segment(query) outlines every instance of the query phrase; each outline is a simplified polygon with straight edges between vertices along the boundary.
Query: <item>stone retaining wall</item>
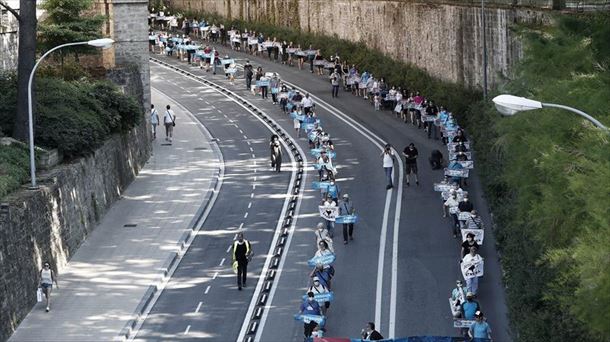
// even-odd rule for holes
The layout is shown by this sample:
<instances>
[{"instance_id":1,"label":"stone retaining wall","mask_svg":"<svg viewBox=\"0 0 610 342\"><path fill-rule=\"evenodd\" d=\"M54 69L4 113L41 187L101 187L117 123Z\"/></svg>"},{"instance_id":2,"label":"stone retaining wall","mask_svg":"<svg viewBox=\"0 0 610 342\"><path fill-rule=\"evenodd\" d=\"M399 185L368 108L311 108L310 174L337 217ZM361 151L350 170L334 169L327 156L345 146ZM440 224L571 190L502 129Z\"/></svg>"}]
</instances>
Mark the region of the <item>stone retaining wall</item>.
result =
<instances>
[{"instance_id":1,"label":"stone retaining wall","mask_svg":"<svg viewBox=\"0 0 610 342\"><path fill-rule=\"evenodd\" d=\"M415 65L442 79L471 87L481 86L483 77L481 16L479 3L470 4L402 1L368 0L341 0L331 1L309 0L172 0L172 6L185 10L214 12L227 17L265 22L329 35L357 42L362 41L372 48L377 49L395 58ZM511 28L516 23L549 23L551 19L550 10L537 8L489 4L485 11L486 21L485 29L488 49L488 83L495 84L503 77L509 75L514 64L523 55L523 47Z\"/></svg>"},{"instance_id":2,"label":"stone retaining wall","mask_svg":"<svg viewBox=\"0 0 610 342\"><path fill-rule=\"evenodd\" d=\"M91 156L77 160L69 164L61 165L47 172L39 174L40 189L35 191L27 190L18 191L2 199L3 204L0 209L0 341L7 340L21 320L29 312L36 301L36 289L38 285L38 272L43 261L49 261L59 273L113 203L120 198L122 192L134 179L150 156L150 142L146 127L146 120L142 120L141 124L125 134L113 136Z\"/></svg>"}]
</instances>

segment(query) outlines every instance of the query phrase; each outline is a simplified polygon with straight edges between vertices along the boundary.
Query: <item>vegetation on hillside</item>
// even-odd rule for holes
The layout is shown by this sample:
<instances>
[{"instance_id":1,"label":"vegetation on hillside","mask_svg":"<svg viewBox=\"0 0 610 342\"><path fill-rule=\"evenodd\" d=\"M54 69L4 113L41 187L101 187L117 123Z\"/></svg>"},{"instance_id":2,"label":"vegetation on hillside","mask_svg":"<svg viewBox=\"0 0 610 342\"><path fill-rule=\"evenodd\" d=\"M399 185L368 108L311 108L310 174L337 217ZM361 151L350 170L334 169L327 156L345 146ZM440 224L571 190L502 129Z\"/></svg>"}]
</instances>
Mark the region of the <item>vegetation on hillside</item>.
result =
<instances>
[{"instance_id":1,"label":"vegetation on hillside","mask_svg":"<svg viewBox=\"0 0 610 342\"><path fill-rule=\"evenodd\" d=\"M197 16L227 27L245 28L290 41L307 48L311 44L327 56L337 53L345 60L386 79L389 84L419 91L455 112L475 142L478 169L482 175L488 198L497 217L497 236L508 293L510 314L516 340L524 342L557 341L610 341L610 217L610 136L570 112L548 109L522 113L511 119L501 118L491 103L481 101L478 93L433 78L415 67L398 62L362 44L266 24L229 20L210 13L183 13L189 17ZM576 107L592 115L608 125L610 120L610 13L559 16L552 27L521 28L521 36L526 45L525 56L512 79L500 87L498 93L508 93Z\"/></svg>"}]
</instances>

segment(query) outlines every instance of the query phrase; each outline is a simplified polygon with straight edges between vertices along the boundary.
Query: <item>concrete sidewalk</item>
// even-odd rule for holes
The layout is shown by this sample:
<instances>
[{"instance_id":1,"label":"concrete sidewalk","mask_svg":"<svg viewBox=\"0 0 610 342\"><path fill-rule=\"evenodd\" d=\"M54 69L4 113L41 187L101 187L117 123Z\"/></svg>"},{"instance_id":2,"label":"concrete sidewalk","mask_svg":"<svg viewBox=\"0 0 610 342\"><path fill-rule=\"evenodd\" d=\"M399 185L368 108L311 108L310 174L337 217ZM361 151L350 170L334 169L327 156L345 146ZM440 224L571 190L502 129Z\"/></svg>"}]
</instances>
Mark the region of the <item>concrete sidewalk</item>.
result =
<instances>
[{"instance_id":1,"label":"concrete sidewalk","mask_svg":"<svg viewBox=\"0 0 610 342\"><path fill-rule=\"evenodd\" d=\"M153 155L135 180L125 191L122 199L113 205L90 236L74 255L66 268L58 275L59 287L53 289L51 311L46 314L44 302L38 303L22 322L9 341L111 341L118 335L128 321L134 318L134 312L150 285L156 285L163 272L164 265L174 252L179 250L177 243L185 232L189 231L208 200L216 182L220 162L211 143L196 121L185 113L168 98L152 89L152 102L158 109L161 121L167 104L171 104L176 116L175 138L171 146L166 145L164 129L160 128L157 133L157 139L153 144Z\"/></svg>"}]
</instances>

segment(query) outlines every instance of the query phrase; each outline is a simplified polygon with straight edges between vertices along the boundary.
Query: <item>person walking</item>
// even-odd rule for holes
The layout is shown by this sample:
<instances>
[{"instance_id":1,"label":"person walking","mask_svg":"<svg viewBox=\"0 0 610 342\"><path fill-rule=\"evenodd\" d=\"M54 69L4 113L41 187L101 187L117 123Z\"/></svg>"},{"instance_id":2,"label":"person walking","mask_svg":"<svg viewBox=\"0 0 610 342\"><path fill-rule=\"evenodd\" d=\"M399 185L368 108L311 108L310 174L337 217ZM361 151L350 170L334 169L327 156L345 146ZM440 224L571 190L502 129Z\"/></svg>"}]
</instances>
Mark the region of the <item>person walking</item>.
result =
<instances>
[{"instance_id":1,"label":"person walking","mask_svg":"<svg viewBox=\"0 0 610 342\"><path fill-rule=\"evenodd\" d=\"M462 262L467 264L474 263L480 263L483 259L477 252L477 248L473 246L474 247L470 247L470 252L463 257ZM469 278L466 278L466 286L468 291L476 295L478 290L478 276L475 275Z\"/></svg>"},{"instance_id":2,"label":"person walking","mask_svg":"<svg viewBox=\"0 0 610 342\"><path fill-rule=\"evenodd\" d=\"M154 140L156 139L156 135L157 127L159 123L159 117L158 112L154 106L154 104L151 104L151 108L150 121L151 122L153 139Z\"/></svg>"},{"instance_id":3,"label":"person walking","mask_svg":"<svg viewBox=\"0 0 610 342\"><path fill-rule=\"evenodd\" d=\"M378 340L382 340L383 336L376 330L375 329L375 324L372 322L368 322L366 328L361 330L361 335L364 340L369 341Z\"/></svg>"},{"instance_id":4,"label":"person walking","mask_svg":"<svg viewBox=\"0 0 610 342\"><path fill-rule=\"evenodd\" d=\"M282 150L278 139L275 139L272 143L270 148L271 148L272 163L271 163L273 168L274 167L276 172L280 172L282 163Z\"/></svg>"},{"instance_id":5,"label":"person walking","mask_svg":"<svg viewBox=\"0 0 610 342\"><path fill-rule=\"evenodd\" d=\"M321 316L321 311L320 306L314 297L314 293L311 291L307 293L308 298L301 304L300 309L300 313L303 315L314 315ZM311 336L314 329L317 325L316 321L310 320L311 321L304 320L304 333L305 341L308 341Z\"/></svg>"},{"instance_id":6,"label":"person walking","mask_svg":"<svg viewBox=\"0 0 610 342\"><path fill-rule=\"evenodd\" d=\"M393 187L392 176L392 172L394 160L394 154L391 148L391 144L386 144L384 150L381 155L382 160L383 164L382 164L384 169L387 181L387 184L386 189L388 190L392 188Z\"/></svg>"},{"instance_id":7,"label":"person walking","mask_svg":"<svg viewBox=\"0 0 610 342\"><path fill-rule=\"evenodd\" d=\"M330 80L332 87L332 97L334 98L338 97L338 94L340 82L341 77L337 71L334 71L330 76Z\"/></svg>"},{"instance_id":8,"label":"person walking","mask_svg":"<svg viewBox=\"0 0 610 342\"><path fill-rule=\"evenodd\" d=\"M488 323L485 321L483 313L480 311L475 312L475 322L469 327L468 334L471 339L487 339L491 340L491 329Z\"/></svg>"},{"instance_id":9,"label":"person walking","mask_svg":"<svg viewBox=\"0 0 610 342\"><path fill-rule=\"evenodd\" d=\"M418 174L417 163L418 151L415 147L413 143L410 143L403 151L403 155L405 158L405 167L406 185L408 186L410 185L409 178L410 174L413 173L415 179L416 185L419 185L418 177L417 172Z\"/></svg>"},{"instance_id":10,"label":"person walking","mask_svg":"<svg viewBox=\"0 0 610 342\"><path fill-rule=\"evenodd\" d=\"M45 262L43 267L40 271L40 287L41 287L46 299L46 312L50 311L50 300L53 284L54 283L58 287L57 279L54 271L50 268L50 264L47 262Z\"/></svg>"},{"instance_id":11,"label":"person walking","mask_svg":"<svg viewBox=\"0 0 610 342\"><path fill-rule=\"evenodd\" d=\"M173 135L173 131L175 124L175 115L171 108L169 104L166 107L166 111L164 115L164 122L166 134L166 136L165 140L171 142L172 142Z\"/></svg>"},{"instance_id":12,"label":"person walking","mask_svg":"<svg viewBox=\"0 0 610 342\"><path fill-rule=\"evenodd\" d=\"M349 196L347 193L342 196L342 200L339 206L339 215L343 216L344 215L350 215L354 214L355 210L349 198ZM343 234L344 244L348 244L348 235L350 240L353 240L353 235L354 223L343 223Z\"/></svg>"},{"instance_id":13,"label":"person walking","mask_svg":"<svg viewBox=\"0 0 610 342\"><path fill-rule=\"evenodd\" d=\"M313 282L312 286L309 287L308 292L313 292L315 297L315 294L322 294L327 293L330 291L324 285L320 283L320 281L318 277L314 276L313 278ZM322 315L326 316L327 311L330 306L330 302L328 301L324 301L323 305L321 307L321 311Z\"/></svg>"},{"instance_id":14,"label":"person walking","mask_svg":"<svg viewBox=\"0 0 610 342\"><path fill-rule=\"evenodd\" d=\"M242 287L246 287L247 270L247 266L250 259L252 255L252 251L250 242L244 238L243 233L239 232L236 240L233 244L233 263L237 262L237 280L238 290L242 291Z\"/></svg>"},{"instance_id":15,"label":"person walking","mask_svg":"<svg viewBox=\"0 0 610 342\"><path fill-rule=\"evenodd\" d=\"M253 69L253 67L248 60L244 66L244 71L246 83L247 90L251 90L252 79L254 74Z\"/></svg>"}]
</instances>

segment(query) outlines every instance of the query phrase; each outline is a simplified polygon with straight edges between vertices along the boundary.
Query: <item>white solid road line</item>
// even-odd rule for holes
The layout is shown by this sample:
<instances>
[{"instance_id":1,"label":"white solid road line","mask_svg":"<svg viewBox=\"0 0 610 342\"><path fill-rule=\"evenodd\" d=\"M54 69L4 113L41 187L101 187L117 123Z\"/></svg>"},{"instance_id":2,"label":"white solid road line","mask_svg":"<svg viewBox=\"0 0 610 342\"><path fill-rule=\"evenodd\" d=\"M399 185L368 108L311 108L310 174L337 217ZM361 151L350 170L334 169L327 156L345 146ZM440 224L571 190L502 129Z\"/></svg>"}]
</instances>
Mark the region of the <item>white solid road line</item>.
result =
<instances>
[{"instance_id":1,"label":"white solid road line","mask_svg":"<svg viewBox=\"0 0 610 342\"><path fill-rule=\"evenodd\" d=\"M195 309L195 313L198 313L201 308L201 307L203 303L200 301L197 306L196 311Z\"/></svg>"},{"instance_id":2,"label":"white solid road line","mask_svg":"<svg viewBox=\"0 0 610 342\"><path fill-rule=\"evenodd\" d=\"M388 219L389 213L393 190L386 190L386 197L383 216L382 227L380 235L379 246L377 277L376 291L375 322L375 326L381 328L381 308L383 288L383 275L385 254L386 250L385 250L387 235Z\"/></svg>"}]
</instances>

